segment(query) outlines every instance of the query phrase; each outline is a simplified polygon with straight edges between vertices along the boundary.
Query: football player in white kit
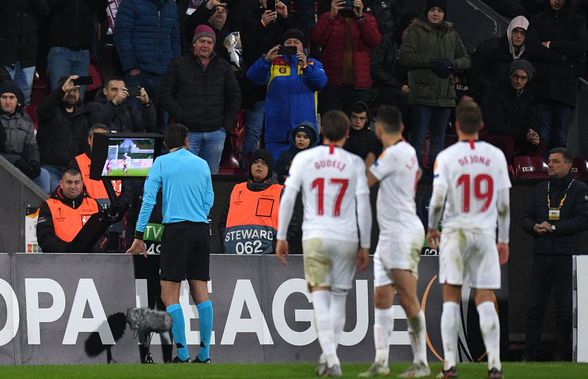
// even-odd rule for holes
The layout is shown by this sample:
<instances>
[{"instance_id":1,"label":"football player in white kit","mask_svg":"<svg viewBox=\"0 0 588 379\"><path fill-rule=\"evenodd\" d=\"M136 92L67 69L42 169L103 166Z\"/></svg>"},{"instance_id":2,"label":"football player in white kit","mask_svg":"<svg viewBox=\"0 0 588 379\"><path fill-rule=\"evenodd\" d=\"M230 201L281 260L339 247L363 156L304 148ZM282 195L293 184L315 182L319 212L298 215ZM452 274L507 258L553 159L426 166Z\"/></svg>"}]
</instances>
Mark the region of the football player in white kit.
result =
<instances>
[{"instance_id":1,"label":"football player in white kit","mask_svg":"<svg viewBox=\"0 0 588 379\"><path fill-rule=\"evenodd\" d=\"M326 112L321 119L321 130L323 137L323 145L298 153L292 162L279 209L279 222L277 235L276 256L285 265L288 252L286 236L297 194L301 190L304 209L303 227L303 250L305 278L311 292L317 335L323 353L319 360L316 373L320 376L342 376L341 367L336 351L345 323L345 307L347 291L351 288L356 266L361 270L368 266L371 228L371 211L365 166L361 158L342 149L349 132L350 121L344 113L337 111Z\"/></svg>"},{"instance_id":2,"label":"football player in white kit","mask_svg":"<svg viewBox=\"0 0 588 379\"><path fill-rule=\"evenodd\" d=\"M426 329L425 316L421 309L417 295L417 271L425 234L423 225L416 213L415 192L421 174L415 149L402 139L403 126L399 109L389 106L381 106L378 110L376 121L376 134L381 141L385 150L369 169L367 182L371 186L380 182L377 200L377 214L380 231L374 258L374 341L376 354L374 362L367 371L358 376L369 377L389 375L390 371L388 366L389 350L388 336L393 331L393 304L395 293L399 295L399 301L407 316L409 334L414 356L413 365L399 376L404 378L425 377L430 375L426 354Z\"/></svg>"},{"instance_id":3,"label":"football player in white kit","mask_svg":"<svg viewBox=\"0 0 588 379\"><path fill-rule=\"evenodd\" d=\"M437 157L434 170L433 192L430 204L427 239L431 247L437 248L440 237L439 280L443 287L444 302L441 320L441 326L444 354L444 367L438 378L457 378L456 362L458 351L457 339L460 322L460 292L466 276L471 287L475 289L475 297L481 330L488 358L488 378L503 378L499 353L500 347L500 325L494 302L494 289L499 289L501 284L500 264L506 264L509 254L509 226L510 222L509 195L510 182L505 156L499 149L485 142L477 141L479 131L483 125L480 107L473 101L461 101L456 110L456 125L459 141L441 152ZM443 211L443 233L439 233L438 226ZM496 229L498 225L498 237L496 241Z\"/></svg>"}]
</instances>

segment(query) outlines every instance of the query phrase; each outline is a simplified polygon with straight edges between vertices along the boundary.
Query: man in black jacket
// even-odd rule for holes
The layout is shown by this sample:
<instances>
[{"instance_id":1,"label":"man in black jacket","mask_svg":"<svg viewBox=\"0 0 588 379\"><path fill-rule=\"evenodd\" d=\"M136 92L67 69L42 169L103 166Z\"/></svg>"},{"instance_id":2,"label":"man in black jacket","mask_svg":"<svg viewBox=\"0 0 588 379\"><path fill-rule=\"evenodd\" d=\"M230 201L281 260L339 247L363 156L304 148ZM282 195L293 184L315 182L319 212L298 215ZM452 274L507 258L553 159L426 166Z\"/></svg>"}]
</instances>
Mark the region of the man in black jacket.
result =
<instances>
[{"instance_id":1,"label":"man in black jacket","mask_svg":"<svg viewBox=\"0 0 588 379\"><path fill-rule=\"evenodd\" d=\"M527 311L526 360L536 360L542 330L542 326L547 299L552 286L555 290L557 338L556 360L571 360L572 306L572 255L579 253L581 249L579 238L581 233L588 229L588 186L580 181L573 179L570 172L572 165L572 155L564 148L555 148L550 151L548 162L549 181L541 183L536 187L522 221L523 230L535 237L534 252L530 284L529 307Z\"/></svg>"},{"instance_id":2,"label":"man in black jacket","mask_svg":"<svg viewBox=\"0 0 588 379\"><path fill-rule=\"evenodd\" d=\"M581 75L584 62L584 55L588 46L588 35L584 19L573 12L572 0L549 0L549 6L545 10L531 18L529 31L528 58L536 68L537 74L534 83L534 92L537 103L539 128L538 132L544 143L546 149L557 147L565 147L567 143L567 132L573 118L577 95L577 77Z\"/></svg>"},{"instance_id":3,"label":"man in black jacket","mask_svg":"<svg viewBox=\"0 0 588 379\"><path fill-rule=\"evenodd\" d=\"M207 161L212 174L218 173L220 161L226 135L235 127L236 116L241 104L241 94L237 80L230 64L217 56L214 52L216 36L212 28L206 25L200 25L196 28L193 40L193 52L172 60L161 82L160 93L161 102L164 107L177 122L186 125L189 130L189 150Z\"/></svg>"},{"instance_id":4,"label":"man in black jacket","mask_svg":"<svg viewBox=\"0 0 588 379\"><path fill-rule=\"evenodd\" d=\"M89 71L90 51L93 42L94 24L95 16L102 20L106 15L107 0L51 0L48 33L49 53L47 59L49 79L52 91L57 88L59 79L65 75L74 74L81 76L87 76ZM81 87L81 99L84 95L85 86Z\"/></svg>"},{"instance_id":5,"label":"man in black jacket","mask_svg":"<svg viewBox=\"0 0 588 379\"><path fill-rule=\"evenodd\" d=\"M95 100L89 103L87 107L90 126L99 123L107 125L111 131L124 132L133 132L146 131L157 132L157 124L155 107L152 104L149 95L144 87L135 87L137 91L136 97L139 101L131 102L128 101L130 91L126 86L125 82L122 78L114 77L107 82L102 91L97 94Z\"/></svg>"},{"instance_id":6,"label":"man in black jacket","mask_svg":"<svg viewBox=\"0 0 588 379\"><path fill-rule=\"evenodd\" d=\"M51 174L51 191L56 188L63 172L71 160L88 149L86 141L89 128L86 111L80 101L80 88L73 83L74 79L78 78L77 74L70 76L61 78L58 88L52 91L41 103L37 111L40 123L37 137L40 153L42 166Z\"/></svg>"}]
</instances>

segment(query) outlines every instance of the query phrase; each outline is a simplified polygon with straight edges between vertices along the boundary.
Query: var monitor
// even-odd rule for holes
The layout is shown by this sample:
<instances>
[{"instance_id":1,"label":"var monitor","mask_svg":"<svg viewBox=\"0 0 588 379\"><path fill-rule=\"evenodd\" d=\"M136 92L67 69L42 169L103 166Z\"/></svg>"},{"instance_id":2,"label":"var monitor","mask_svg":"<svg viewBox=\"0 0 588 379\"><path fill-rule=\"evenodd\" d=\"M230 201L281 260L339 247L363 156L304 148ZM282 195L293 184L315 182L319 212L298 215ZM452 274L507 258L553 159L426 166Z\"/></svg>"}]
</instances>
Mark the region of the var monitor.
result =
<instances>
[{"instance_id":1,"label":"var monitor","mask_svg":"<svg viewBox=\"0 0 588 379\"><path fill-rule=\"evenodd\" d=\"M95 180L108 179L145 178L148 174L158 153L161 148L161 136L157 134L145 133L109 133L107 134L95 134L93 138L92 159L90 174L90 178Z\"/></svg>"}]
</instances>

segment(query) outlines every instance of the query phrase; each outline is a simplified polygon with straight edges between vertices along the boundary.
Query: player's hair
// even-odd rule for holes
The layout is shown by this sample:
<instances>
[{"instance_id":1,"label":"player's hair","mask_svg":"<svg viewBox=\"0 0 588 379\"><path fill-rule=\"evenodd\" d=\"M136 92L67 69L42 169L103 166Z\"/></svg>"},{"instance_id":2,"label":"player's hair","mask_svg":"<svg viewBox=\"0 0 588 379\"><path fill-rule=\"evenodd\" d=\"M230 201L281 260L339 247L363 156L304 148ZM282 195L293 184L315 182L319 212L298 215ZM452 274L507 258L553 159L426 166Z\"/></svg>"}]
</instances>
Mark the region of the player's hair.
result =
<instances>
[{"instance_id":1,"label":"player's hair","mask_svg":"<svg viewBox=\"0 0 588 379\"><path fill-rule=\"evenodd\" d=\"M323 136L331 141L337 141L341 140L347 136L350 125L350 121L347 115L340 111L330 111L322 116L321 121L321 131Z\"/></svg>"},{"instance_id":2,"label":"player's hair","mask_svg":"<svg viewBox=\"0 0 588 379\"><path fill-rule=\"evenodd\" d=\"M165 131L164 136L164 142L167 148L170 149L181 147L183 147L188 134L188 129L185 125L181 124L170 124Z\"/></svg>"},{"instance_id":3,"label":"player's hair","mask_svg":"<svg viewBox=\"0 0 588 379\"><path fill-rule=\"evenodd\" d=\"M401 113L398 108L394 106L383 105L378 108L376 119L376 122L380 124L383 128L386 133L391 134L395 134L400 132L402 123L402 117Z\"/></svg>"},{"instance_id":4,"label":"player's hair","mask_svg":"<svg viewBox=\"0 0 588 379\"><path fill-rule=\"evenodd\" d=\"M472 101L461 101L456 109L456 119L460 124L461 129L465 134L472 135L476 133L481 129L483 120L482 119L482 114L481 110L479 106L476 102Z\"/></svg>"},{"instance_id":5,"label":"player's hair","mask_svg":"<svg viewBox=\"0 0 588 379\"><path fill-rule=\"evenodd\" d=\"M81 177L81 173L80 170L74 167L68 167L63 173L61 177L62 180L66 174L68 174L72 176L75 176L80 175Z\"/></svg>"},{"instance_id":6,"label":"player's hair","mask_svg":"<svg viewBox=\"0 0 588 379\"><path fill-rule=\"evenodd\" d=\"M573 159L573 156L569 150L563 147L557 147L550 150L549 149L549 154L558 154L556 153L562 154L565 163L571 163Z\"/></svg>"},{"instance_id":7,"label":"player's hair","mask_svg":"<svg viewBox=\"0 0 588 379\"><path fill-rule=\"evenodd\" d=\"M105 83L104 88L108 88L111 82L114 81L120 81L125 82L124 78L123 78L119 76L111 76Z\"/></svg>"},{"instance_id":8,"label":"player's hair","mask_svg":"<svg viewBox=\"0 0 588 379\"><path fill-rule=\"evenodd\" d=\"M97 123L93 125L89 131L88 136L90 137L97 133L96 131L100 130L101 131L105 131L107 134L110 130L109 127L106 125L102 123Z\"/></svg>"}]
</instances>

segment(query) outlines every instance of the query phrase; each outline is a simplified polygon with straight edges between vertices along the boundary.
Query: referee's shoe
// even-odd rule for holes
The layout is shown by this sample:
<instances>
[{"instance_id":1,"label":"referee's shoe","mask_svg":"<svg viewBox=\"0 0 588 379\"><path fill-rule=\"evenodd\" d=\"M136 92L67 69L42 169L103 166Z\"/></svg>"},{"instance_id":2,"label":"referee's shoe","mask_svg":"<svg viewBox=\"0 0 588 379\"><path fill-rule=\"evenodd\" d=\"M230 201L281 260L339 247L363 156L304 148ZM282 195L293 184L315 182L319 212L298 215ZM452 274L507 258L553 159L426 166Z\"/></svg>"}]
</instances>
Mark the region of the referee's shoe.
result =
<instances>
[{"instance_id":1,"label":"referee's shoe","mask_svg":"<svg viewBox=\"0 0 588 379\"><path fill-rule=\"evenodd\" d=\"M186 360L182 360L177 356L170 362L173 363L191 363L191 361L188 357Z\"/></svg>"}]
</instances>

